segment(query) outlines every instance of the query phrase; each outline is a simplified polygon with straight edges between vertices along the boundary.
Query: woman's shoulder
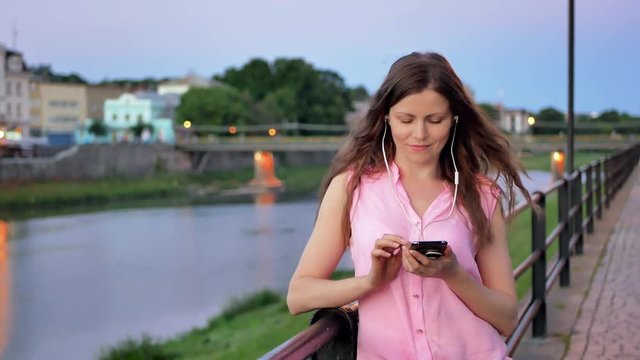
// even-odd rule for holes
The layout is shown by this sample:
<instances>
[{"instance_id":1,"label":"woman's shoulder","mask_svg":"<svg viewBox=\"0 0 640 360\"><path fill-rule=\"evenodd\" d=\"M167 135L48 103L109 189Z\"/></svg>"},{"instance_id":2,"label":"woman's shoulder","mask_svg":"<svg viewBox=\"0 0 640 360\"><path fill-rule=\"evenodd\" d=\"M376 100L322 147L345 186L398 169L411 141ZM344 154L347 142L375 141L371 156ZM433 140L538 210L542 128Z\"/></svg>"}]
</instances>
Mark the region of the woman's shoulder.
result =
<instances>
[{"instance_id":1,"label":"woman's shoulder","mask_svg":"<svg viewBox=\"0 0 640 360\"><path fill-rule=\"evenodd\" d=\"M496 179L491 179L487 174L479 173L475 175L477 187L481 195L493 195L493 197L499 197L502 191Z\"/></svg>"}]
</instances>

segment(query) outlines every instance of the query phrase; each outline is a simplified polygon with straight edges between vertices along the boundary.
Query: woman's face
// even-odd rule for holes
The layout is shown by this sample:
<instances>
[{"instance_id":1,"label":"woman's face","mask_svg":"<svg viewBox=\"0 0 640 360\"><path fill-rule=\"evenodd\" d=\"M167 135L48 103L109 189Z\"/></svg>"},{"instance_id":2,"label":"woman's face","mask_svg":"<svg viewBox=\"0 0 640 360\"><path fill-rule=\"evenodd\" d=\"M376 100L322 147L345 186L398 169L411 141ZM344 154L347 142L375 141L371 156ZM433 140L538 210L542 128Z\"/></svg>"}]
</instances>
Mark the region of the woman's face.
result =
<instances>
[{"instance_id":1,"label":"woman's face","mask_svg":"<svg viewBox=\"0 0 640 360\"><path fill-rule=\"evenodd\" d=\"M437 163L439 156L447 141L452 123L452 117L448 100L437 92L428 88L420 92L406 96L389 109L389 125L391 129L392 137L396 147L396 159L422 165Z\"/></svg>"}]
</instances>

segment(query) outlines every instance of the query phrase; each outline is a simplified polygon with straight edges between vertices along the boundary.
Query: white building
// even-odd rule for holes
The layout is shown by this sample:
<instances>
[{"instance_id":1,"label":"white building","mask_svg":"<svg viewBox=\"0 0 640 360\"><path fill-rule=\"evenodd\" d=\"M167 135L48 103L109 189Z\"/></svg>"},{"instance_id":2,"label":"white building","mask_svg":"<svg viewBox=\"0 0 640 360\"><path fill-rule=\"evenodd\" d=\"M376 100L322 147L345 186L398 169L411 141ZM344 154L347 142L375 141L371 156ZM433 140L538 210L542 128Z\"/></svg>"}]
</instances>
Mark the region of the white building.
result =
<instances>
[{"instance_id":1,"label":"white building","mask_svg":"<svg viewBox=\"0 0 640 360\"><path fill-rule=\"evenodd\" d=\"M176 79L161 83L158 86L158 95L175 94L180 96L187 92L190 88L203 88L221 86L219 82L213 80L209 80L205 78L190 74L183 78Z\"/></svg>"},{"instance_id":2,"label":"white building","mask_svg":"<svg viewBox=\"0 0 640 360\"><path fill-rule=\"evenodd\" d=\"M531 127L528 123L528 118L532 115L524 109L508 109L500 107L499 112L498 127L502 130L512 134L523 134L530 133Z\"/></svg>"},{"instance_id":3,"label":"white building","mask_svg":"<svg viewBox=\"0 0 640 360\"><path fill-rule=\"evenodd\" d=\"M0 44L0 127L14 129L18 128L25 135L29 135L30 105L30 99L29 84L30 74L21 53L6 48Z\"/></svg>"}]
</instances>

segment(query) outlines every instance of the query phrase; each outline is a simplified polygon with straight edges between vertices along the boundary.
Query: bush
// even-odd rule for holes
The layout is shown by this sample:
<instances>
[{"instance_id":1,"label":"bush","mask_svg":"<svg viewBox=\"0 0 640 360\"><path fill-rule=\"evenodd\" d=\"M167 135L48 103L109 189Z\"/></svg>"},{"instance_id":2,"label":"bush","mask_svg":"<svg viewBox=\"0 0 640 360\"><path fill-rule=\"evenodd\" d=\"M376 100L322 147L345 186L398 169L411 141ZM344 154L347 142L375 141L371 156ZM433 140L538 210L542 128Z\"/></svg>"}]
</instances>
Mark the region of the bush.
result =
<instances>
[{"instance_id":1,"label":"bush","mask_svg":"<svg viewBox=\"0 0 640 360\"><path fill-rule=\"evenodd\" d=\"M100 351L99 360L171 360L178 359L177 354L168 353L163 350L160 344L156 343L148 335L143 335L141 340L137 341L133 339L126 339L114 347L107 348Z\"/></svg>"}]
</instances>

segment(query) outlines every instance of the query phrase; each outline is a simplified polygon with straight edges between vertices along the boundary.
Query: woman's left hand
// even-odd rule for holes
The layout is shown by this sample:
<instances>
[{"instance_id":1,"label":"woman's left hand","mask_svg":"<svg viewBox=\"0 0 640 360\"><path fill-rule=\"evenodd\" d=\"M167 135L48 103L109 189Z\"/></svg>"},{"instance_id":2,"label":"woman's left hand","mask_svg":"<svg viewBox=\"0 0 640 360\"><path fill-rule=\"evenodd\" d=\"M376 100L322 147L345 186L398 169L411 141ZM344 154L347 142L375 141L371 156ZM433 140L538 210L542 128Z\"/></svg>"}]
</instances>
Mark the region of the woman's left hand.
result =
<instances>
[{"instance_id":1,"label":"woman's left hand","mask_svg":"<svg viewBox=\"0 0 640 360\"><path fill-rule=\"evenodd\" d=\"M444 280L453 275L460 269L457 259L449 244L445 250L443 256L437 259L430 259L424 255L414 250L410 250L407 246L402 246L402 261L405 271L421 277L432 277L439 278Z\"/></svg>"}]
</instances>

